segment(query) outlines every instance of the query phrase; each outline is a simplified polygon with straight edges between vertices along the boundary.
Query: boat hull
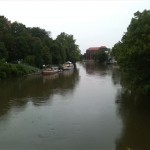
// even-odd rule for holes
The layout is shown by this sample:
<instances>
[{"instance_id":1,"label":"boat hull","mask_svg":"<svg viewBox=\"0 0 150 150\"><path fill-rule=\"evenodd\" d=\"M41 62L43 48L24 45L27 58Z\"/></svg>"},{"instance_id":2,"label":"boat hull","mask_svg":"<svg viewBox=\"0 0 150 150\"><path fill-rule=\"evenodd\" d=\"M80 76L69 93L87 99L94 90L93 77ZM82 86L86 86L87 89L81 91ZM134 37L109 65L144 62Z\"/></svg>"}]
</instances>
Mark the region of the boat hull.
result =
<instances>
[{"instance_id":1,"label":"boat hull","mask_svg":"<svg viewBox=\"0 0 150 150\"><path fill-rule=\"evenodd\" d=\"M55 74L59 72L58 67L50 67L52 68L47 68L42 71L42 74L45 75L51 75Z\"/></svg>"},{"instance_id":2,"label":"boat hull","mask_svg":"<svg viewBox=\"0 0 150 150\"><path fill-rule=\"evenodd\" d=\"M52 75L57 73L57 71L42 71L42 75Z\"/></svg>"},{"instance_id":3,"label":"boat hull","mask_svg":"<svg viewBox=\"0 0 150 150\"><path fill-rule=\"evenodd\" d=\"M71 70L75 67L70 66L68 67L63 67L63 70Z\"/></svg>"}]
</instances>

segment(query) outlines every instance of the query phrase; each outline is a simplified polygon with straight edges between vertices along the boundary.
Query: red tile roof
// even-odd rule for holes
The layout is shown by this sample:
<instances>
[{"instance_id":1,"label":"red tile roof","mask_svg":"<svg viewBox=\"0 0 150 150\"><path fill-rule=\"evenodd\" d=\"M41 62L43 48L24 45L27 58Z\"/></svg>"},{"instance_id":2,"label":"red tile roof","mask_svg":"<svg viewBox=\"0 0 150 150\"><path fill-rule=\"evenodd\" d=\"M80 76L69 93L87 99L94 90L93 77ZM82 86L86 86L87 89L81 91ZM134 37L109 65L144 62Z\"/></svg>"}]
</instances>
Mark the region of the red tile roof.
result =
<instances>
[{"instance_id":1,"label":"red tile roof","mask_svg":"<svg viewBox=\"0 0 150 150\"><path fill-rule=\"evenodd\" d=\"M86 50L94 51L99 49L101 47L91 47Z\"/></svg>"},{"instance_id":2,"label":"red tile roof","mask_svg":"<svg viewBox=\"0 0 150 150\"><path fill-rule=\"evenodd\" d=\"M96 51L103 48L108 48L106 46L103 46L99 47L91 47L86 50L90 51Z\"/></svg>"}]
</instances>

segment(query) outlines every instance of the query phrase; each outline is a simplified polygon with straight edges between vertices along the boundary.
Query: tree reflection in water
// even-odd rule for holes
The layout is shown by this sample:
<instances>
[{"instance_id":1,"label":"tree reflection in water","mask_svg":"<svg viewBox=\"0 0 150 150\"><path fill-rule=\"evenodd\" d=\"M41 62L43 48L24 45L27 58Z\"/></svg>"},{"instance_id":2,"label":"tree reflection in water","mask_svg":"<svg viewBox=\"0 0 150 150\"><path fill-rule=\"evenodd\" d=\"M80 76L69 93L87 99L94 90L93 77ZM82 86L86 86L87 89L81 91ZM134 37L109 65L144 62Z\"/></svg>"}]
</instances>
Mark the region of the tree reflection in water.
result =
<instances>
[{"instance_id":1,"label":"tree reflection in water","mask_svg":"<svg viewBox=\"0 0 150 150\"><path fill-rule=\"evenodd\" d=\"M44 76L38 75L12 79L1 81L0 82L1 86L0 87L0 116L4 115L14 106L18 106L22 108L26 106L26 105L30 100L35 105L42 105L42 104L47 102L48 101L50 102L52 96L57 93L58 94L64 95L68 92L73 92L79 80L79 72L76 68L74 71L66 73L57 74L53 76Z\"/></svg>"},{"instance_id":2,"label":"tree reflection in water","mask_svg":"<svg viewBox=\"0 0 150 150\"><path fill-rule=\"evenodd\" d=\"M93 62L87 62L82 64L85 69L86 69L86 73L89 75L91 75L94 76L92 75L104 77L107 75L111 75L112 71L112 66L111 65L101 64Z\"/></svg>"},{"instance_id":3,"label":"tree reflection in water","mask_svg":"<svg viewBox=\"0 0 150 150\"><path fill-rule=\"evenodd\" d=\"M150 141L149 143L150 135L150 110L150 104L149 97L145 96L138 91L132 91L125 88L125 85L122 85L122 88L119 89L116 98L117 112L122 121L123 126L122 128L122 132L119 139L116 140L116 150L128 150L129 147L132 150L146 150L150 149ZM116 79L117 74L116 73L115 75L116 71L113 76L112 75L113 79ZM125 82L120 82L123 83Z\"/></svg>"}]
</instances>

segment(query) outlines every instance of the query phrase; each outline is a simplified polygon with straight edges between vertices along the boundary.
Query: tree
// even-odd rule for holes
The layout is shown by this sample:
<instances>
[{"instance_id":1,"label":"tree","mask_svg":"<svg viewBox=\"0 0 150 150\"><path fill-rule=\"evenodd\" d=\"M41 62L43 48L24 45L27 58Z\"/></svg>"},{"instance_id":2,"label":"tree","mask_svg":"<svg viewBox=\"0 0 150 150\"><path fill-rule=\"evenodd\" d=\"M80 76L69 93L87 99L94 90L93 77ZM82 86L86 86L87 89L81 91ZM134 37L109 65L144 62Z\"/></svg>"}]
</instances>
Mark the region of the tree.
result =
<instances>
[{"instance_id":1,"label":"tree","mask_svg":"<svg viewBox=\"0 0 150 150\"><path fill-rule=\"evenodd\" d=\"M15 37L15 41L16 49L17 56L16 60L20 60L25 58L28 54L29 47L25 37L17 37L16 39Z\"/></svg>"},{"instance_id":2,"label":"tree","mask_svg":"<svg viewBox=\"0 0 150 150\"><path fill-rule=\"evenodd\" d=\"M15 22L14 21L11 25L11 34L15 36L26 36L28 34L26 26L21 23Z\"/></svg>"},{"instance_id":3,"label":"tree","mask_svg":"<svg viewBox=\"0 0 150 150\"><path fill-rule=\"evenodd\" d=\"M28 28L28 32L33 36L31 37L37 37L41 39L41 40L45 40L43 39L49 38L50 34L50 32L45 30L46 29L42 29L38 27L34 27L32 28Z\"/></svg>"},{"instance_id":4,"label":"tree","mask_svg":"<svg viewBox=\"0 0 150 150\"><path fill-rule=\"evenodd\" d=\"M61 54L62 62L67 61L68 61L68 60L73 62L74 63L80 59L80 52L79 47L76 43L75 45L76 40L74 39L73 35L69 35L63 32L61 34L57 36L56 40L58 44L59 49L60 47Z\"/></svg>"},{"instance_id":5,"label":"tree","mask_svg":"<svg viewBox=\"0 0 150 150\"><path fill-rule=\"evenodd\" d=\"M35 64L35 56L33 55L29 55L25 57L24 62L32 66L35 66L36 62Z\"/></svg>"},{"instance_id":6,"label":"tree","mask_svg":"<svg viewBox=\"0 0 150 150\"><path fill-rule=\"evenodd\" d=\"M48 47L46 46L45 45L42 49L42 57L44 62L43 63L47 65L52 63L52 56L50 52Z\"/></svg>"},{"instance_id":7,"label":"tree","mask_svg":"<svg viewBox=\"0 0 150 150\"><path fill-rule=\"evenodd\" d=\"M3 16L0 16L0 31L5 33L8 32L9 32L10 28L10 21L8 21L8 19Z\"/></svg>"},{"instance_id":8,"label":"tree","mask_svg":"<svg viewBox=\"0 0 150 150\"><path fill-rule=\"evenodd\" d=\"M6 49L5 44L2 42L0 42L0 59L7 59L8 53Z\"/></svg>"},{"instance_id":9,"label":"tree","mask_svg":"<svg viewBox=\"0 0 150 150\"><path fill-rule=\"evenodd\" d=\"M24 62L37 67L42 67L44 63L45 64L61 64L65 62L66 61L71 61L74 63L80 59L80 51L78 45L76 45L73 35L69 35L65 33L64 32L57 36L56 40L53 40L50 36L51 32L45 30L38 27L28 28L23 24L15 21L16 22L11 23L8 19L3 16L0 16L0 59L4 58L7 62L15 63L19 60L21 60Z\"/></svg>"},{"instance_id":10,"label":"tree","mask_svg":"<svg viewBox=\"0 0 150 150\"><path fill-rule=\"evenodd\" d=\"M61 57L59 49L60 48L56 40L54 40L51 48L52 59L52 63L55 64L61 64L62 60L61 61Z\"/></svg>"},{"instance_id":11,"label":"tree","mask_svg":"<svg viewBox=\"0 0 150 150\"><path fill-rule=\"evenodd\" d=\"M98 51L98 52L94 54L94 58L96 62L97 60L99 63L103 63L107 61L108 57L106 53L104 52L106 51Z\"/></svg>"},{"instance_id":12,"label":"tree","mask_svg":"<svg viewBox=\"0 0 150 150\"><path fill-rule=\"evenodd\" d=\"M118 62L120 66L126 73L128 77L127 77L130 82L131 87L136 88L141 88L145 90L143 91L150 91L150 77L149 79L150 73L150 25L150 11L144 10L141 14L139 11L134 14L134 18L132 18L131 22L127 29L127 31L122 38L121 42L117 43L113 48L113 53Z\"/></svg>"}]
</instances>

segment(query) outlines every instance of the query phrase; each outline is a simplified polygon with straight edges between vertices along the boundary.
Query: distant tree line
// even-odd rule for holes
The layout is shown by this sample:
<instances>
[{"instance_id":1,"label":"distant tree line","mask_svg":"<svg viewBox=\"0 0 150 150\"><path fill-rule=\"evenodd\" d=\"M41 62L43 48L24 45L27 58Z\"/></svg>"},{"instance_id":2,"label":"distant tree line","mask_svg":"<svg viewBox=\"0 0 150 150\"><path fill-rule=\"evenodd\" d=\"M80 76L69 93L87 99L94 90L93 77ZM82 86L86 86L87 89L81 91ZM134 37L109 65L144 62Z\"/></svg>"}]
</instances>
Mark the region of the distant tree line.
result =
<instances>
[{"instance_id":1,"label":"distant tree line","mask_svg":"<svg viewBox=\"0 0 150 150\"><path fill-rule=\"evenodd\" d=\"M149 94L150 90L150 10L145 10L142 12L137 11L134 15L134 18L132 18L131 22L127 29L127 31L119 42L115 44L112 50L113 50L113 54L119 65L122 69L124 73L124 79L126 79L126 81L129 81L127 86L132 89L140 89Z\"/></svg>"},{"instance_id":2,"label":"distant tree line","mask_svg":"<svg viewBox=\"0 0 150 150\"><path fill-rule=\"evenodd\" d=\"M40 27L27 28L24 24L16 22L11 23L8 19L3 16L0 16L0 60L2 59L10 63L22 62L33 66L41 68L43 64L47 65L50 64L58 64L58 65L63 63L66 61L71 61L74 63L80 59L80 53L79 46L74 42L76 42L73 36L74 35L69 35L63 32L59 35L57 37L55 40L50 37L50 32L49 32L44 29L38 28Z\"/></svg>"}]
</instances>

